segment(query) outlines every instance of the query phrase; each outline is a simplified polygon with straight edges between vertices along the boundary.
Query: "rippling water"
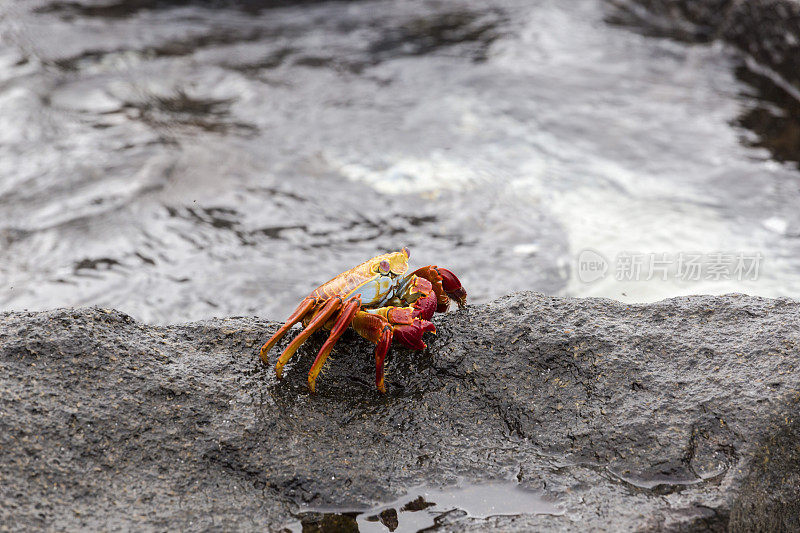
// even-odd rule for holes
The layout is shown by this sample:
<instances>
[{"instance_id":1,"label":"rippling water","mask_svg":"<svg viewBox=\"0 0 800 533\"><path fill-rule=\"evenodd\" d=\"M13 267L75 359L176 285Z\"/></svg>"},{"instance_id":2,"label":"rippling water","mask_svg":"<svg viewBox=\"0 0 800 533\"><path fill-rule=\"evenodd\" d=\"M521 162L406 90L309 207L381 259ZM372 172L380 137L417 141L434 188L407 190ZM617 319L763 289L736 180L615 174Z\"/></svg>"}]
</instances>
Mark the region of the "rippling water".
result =
<instances>
[{"instance_id":1,"label":"rippling water","mask_svg":"<svg viewBox=\"0 0 800 533\"><path fill-rule=\"evenodd\" d=\"M800 296L800 171L790 158L771 155L757 133L763 123L764 98L735 76L738 63L724 47L651 38L605 22L608 6L598 1L307 2L139 0L119 3L82 0L78 2L17 2L4 5L0 28L0 309L31 309L95 304L116 307L150 322L172 322L221 315L257 314L280 320L315 285L377 253L409 245L414 264L437 263L456 271L476 303L519 289L640 301L687 293L739 291L767 295ZM619 253L756 252L764 256L758 279L620 281L612 274L588 284L576 276L576 259L588 247L612 262Z\"/></svg>"}]
</instances>

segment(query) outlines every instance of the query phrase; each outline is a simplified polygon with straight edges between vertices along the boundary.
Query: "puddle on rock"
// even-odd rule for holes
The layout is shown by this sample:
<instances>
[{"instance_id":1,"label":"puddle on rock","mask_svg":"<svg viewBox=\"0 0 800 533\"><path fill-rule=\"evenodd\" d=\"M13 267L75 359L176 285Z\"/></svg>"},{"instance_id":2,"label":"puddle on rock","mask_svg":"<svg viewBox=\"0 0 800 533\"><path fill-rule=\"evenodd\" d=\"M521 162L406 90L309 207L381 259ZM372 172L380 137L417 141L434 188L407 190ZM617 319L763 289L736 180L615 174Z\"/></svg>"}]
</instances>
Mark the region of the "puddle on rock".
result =
<instances>
[{"instance_id":1,"label":"puddle on rock","mask_svg":"<svg viewBox=\"0 0 800 533\"><path fill-rule=\"evenodd\" d=\"M530 514L562 515L564 510L561 504L545 499L539 491L524 488L515 482L508 481L485 484L465 484L441 489L423 486L410 489L406 495L392 502L368 509L336 508L300 508L295 516L299 519L285 526L293 532L331 532L335 531L382 532L390 531L395 533L414 532L436 526L445 515L456 512L465 513L466 517L481 519L497 516L516 516Z\"/></svg>"},{"instance_id":2,"label":"puddle on rock","mask_svg":"<svg viewBox=\"0 0 800 533\"><path fill-rule=\"evenodd\" d=\"M607 472L616 479L636 489L651 491L656 494L664 495L683 490L687 486L695 485L716 479L724 475L728 470L728 465L720 464L714 469L707 472L702 475L698 475L680 468L671 469L665 468L658 472L640 473L635 473L625 470L606 467Z\"/></svg>"}]
</instances>

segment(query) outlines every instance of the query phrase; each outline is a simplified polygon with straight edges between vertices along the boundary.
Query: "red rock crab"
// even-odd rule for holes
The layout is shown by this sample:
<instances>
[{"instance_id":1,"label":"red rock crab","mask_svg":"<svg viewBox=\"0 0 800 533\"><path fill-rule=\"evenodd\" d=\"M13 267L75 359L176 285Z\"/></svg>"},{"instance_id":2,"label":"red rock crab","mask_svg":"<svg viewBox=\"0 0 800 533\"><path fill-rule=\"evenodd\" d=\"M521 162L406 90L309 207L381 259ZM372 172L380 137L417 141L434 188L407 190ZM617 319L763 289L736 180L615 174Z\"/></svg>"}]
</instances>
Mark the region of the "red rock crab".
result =
<instances>
[{"instance_id":1,"label":"red rock crab","mask_svg":"<svg viewBox=\"0 0 800 533\"><path fill-rule=\"evenodd\" d=\"M305 329L295 337L279 357L275 367L277 377L281 379L284 366L302 343L313 333L322 328L330 330L330 335L321 348L309 372L308 387L314 393L316 379L333 347L345 330L350 326L361 336L376 344L375 354L376 368L376 386L381 393L385 393L384 376L384 360L393 339L412 349L421 350L427 346L421 338L426 331L435 332L435 327L430 319L435 311L442 312L447 311L451 298L461 307L466 304L467 293L456 276L449 270L432 265L424 266L407 275L409 252L405 247L401 251L379 255L335 277L317 288L306 297L278 331L261 347L260 358L268 364L268 352L295 323L302 322Z\"/></svg>"}]
</instances>

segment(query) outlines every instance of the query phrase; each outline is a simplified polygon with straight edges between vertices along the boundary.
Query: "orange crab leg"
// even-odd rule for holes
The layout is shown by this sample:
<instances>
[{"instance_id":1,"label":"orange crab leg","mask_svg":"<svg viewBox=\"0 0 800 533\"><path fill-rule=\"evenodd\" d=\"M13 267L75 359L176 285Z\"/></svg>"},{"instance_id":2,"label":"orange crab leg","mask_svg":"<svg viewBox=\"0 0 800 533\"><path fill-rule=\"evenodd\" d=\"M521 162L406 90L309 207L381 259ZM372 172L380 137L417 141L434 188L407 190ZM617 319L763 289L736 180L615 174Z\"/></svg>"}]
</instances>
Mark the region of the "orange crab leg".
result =
<instances>
[{"instance_id":1,"label":"orange crab leg","mask_svg":"<svg viewBox=\"0 0 800 533\"><path fill-rule=\"evenodd\" d=\"M346 302L341 312L335 322L328 338L321 348L310 370L308 377L308 384L310 392L315 392L315 381L321 370L324 363L338 339L350 325L355 314L360 308L361 304L360 295L357 295Z\"/></svg>"},{"instance_id":2,"label":"orange crab leg","mask_svg":"<svg viewBox=\"0 0 800 533\"><path fill-rule=\"evenodd\" d=\"M310 310L314 308L315 302L313 298L307 297L309 298L304 299L297 308L287 320L284 325L280 327L277 331L261 348L260 353L260 357L264 363L268 363L268 359L267 354L270 350L285 334L293 325L301 321Z\"/></svg>"},{"instance_id":3,"label":"orange crab leg","mask_svg":"<svg viewBox=\"0 0 800 533\"><path fill-rule=\"evenodd\" d=\"M324 326L325 322L342 306L342 300L339 296L330 299L314 317L303 331L293 339L281 355L275 367L277 378L282 378L282 370L284 366L299 347L313 333Z\"/></svg>"}]
</instances>

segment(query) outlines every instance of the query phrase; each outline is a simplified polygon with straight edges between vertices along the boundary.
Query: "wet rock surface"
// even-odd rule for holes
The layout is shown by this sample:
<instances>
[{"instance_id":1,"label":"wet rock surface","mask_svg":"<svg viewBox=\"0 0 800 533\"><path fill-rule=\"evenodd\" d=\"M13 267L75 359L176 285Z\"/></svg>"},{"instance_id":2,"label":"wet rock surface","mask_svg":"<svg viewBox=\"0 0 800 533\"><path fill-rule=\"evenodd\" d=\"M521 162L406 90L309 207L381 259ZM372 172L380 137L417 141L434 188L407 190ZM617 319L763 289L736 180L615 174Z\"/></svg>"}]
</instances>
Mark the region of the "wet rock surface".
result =
<instances>
[{"instance_id":1,"label":"wet rock surface","mask_svg":"<svg viewBox=\"0 0 800 533\"><path fill-rule=\"evenodd\" d=\"M553 298L534 293L518 293L438 317L438 333L423 353L394 349L387 368L388 394L383 397L374 390L371 345L349 333L342 338L314 396L306 392L306 374L322 338L316 336L301 349L280 383L259 361L255 351L279 324L253 318L231 318L169 326L146 326L117 311L98 308L0 314L0 388L0 522L6 526L63 529L104 527L209 530L278 528L297 520L296 511L304 506L358 509L394 500L421 483L433 486L513 480L559 506L563 514L472 518L461 512L445 513L436 520L441 530L596 529L613 523L618 530L720 530L758 525L795 527L800 515L790 496L799 492L797 437L800 372L800 306L796 301L736 295L685 297L644 305L628 305L604 299ZM377 524L395 524L388 509ZM340 523L347 515L330 516L326 523Z\"/></svg>"}]
</instances>

